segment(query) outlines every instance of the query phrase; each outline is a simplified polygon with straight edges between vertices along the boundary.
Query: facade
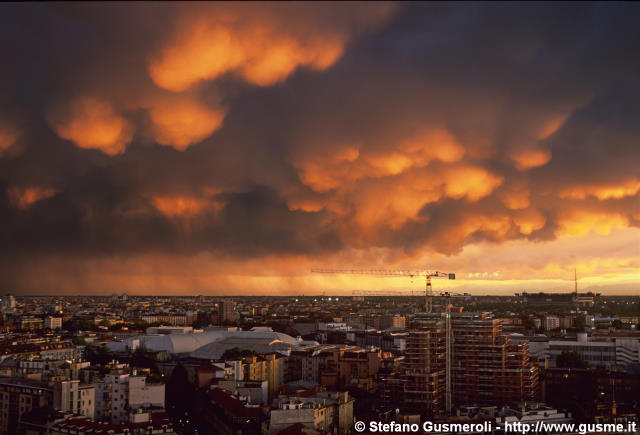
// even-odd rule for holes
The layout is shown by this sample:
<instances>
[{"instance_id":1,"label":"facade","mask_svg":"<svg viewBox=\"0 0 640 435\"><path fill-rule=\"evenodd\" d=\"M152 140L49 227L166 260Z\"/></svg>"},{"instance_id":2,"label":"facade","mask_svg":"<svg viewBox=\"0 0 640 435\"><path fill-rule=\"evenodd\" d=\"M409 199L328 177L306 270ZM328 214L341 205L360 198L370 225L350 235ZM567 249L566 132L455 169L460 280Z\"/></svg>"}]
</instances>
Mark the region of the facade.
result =
<instances>
[{"instance_id":1,"label":"facade","mask_svg":"<svg viewBox=\"0 0 640 435\"><path fill-rule=\"evenodd\" d=\"M20 318L19 325L19 329L24 330L38 330L42 329L44 324L43 319L37 317L31 316L24 316Z\"/></svg>"},{"instance_id":2,"label":"facade","mask_svg":"<svg viewBox=\"0 0 640 435\"><path fill-rule=\"evenodd\" d=\"M26 379L6 378L0 378L0 435L13 435L17 433L20 417L24 414L34 409L52 404L53 400L53 391L49 386L44 383L32 381Z\"/></svg>"},{"instance_id":3,"label":"facade","mask_svg":"<svg viewBox=\"0 0 640 435\"><path fill-rule=\"evenodd\" d=\"M500 406L537 399L539 393L538 380L538 367L530 359L527 343L513 343L502 331L501 321L485 313L452 313L451 318L451 397L453 406L473 405L478 406L494 405ZM401 405L404 410L428 416L437 415L446 410L447 345L446 318L444 314L423 314L416 315L410 326L406 344L405 357L396 376L387 376L383 382L382 399L389 406L398 406L398 402L394 403L398 396L402 396Z\"/></svg>"},{"instance_id":4,"label":"facade","mask_svg":"<svg viewBox=\"0 0 640 435\"><path fill-rule=\"evenodd\" d=\"M242 379L248 381L268 381L268 397L272 398L284 382L286 371L286 357L273 353L264 355L243 358L243 375Z\"/></svg>"},{"instance_id":5,"label":"facade","mask_svg":"<svg viewBox=\"0 0 640 435\"><path fill-rule=\"evenodd\" d=\"M545 316L543 320L543 323L544 329L549 331L559 329L560 327L561 322L559 317L557 316Z\"/></svg>"},{"instance_id":6,"label":"facade","mask_svg":"<svg viewBox=\"0 0 640 435\"><path fill-rule=\"evenodd\" d=\"M221 300L218 305L217 320L217 324L220 325L224 324L224 322L228 321L233 320L234 316L235 307L236 305L234 301L228 300Z\"/></svg>"},{"instance_id":7,"label":"facade","mask_svg":"<svg viewBox=\"0 0 640 435\"><path fill-rule=\"evenodd\" d=\"M528 345L524 343L512 343L507 335L503 335L501 321L485 313L454 313L452 317L453 345L452 366L453 402L458 405L494 405L501 406L513 403L536 400L538 396L538 366L530 361Z\"/></svg>"},{"instance_id":8,"label":"facade","mask_svg":"<svg viewBox=\"0 0 640 435\"><path fill-rule=\"evenodd\" d=\"M87 418L70 418L60 422L56 422L51 428L48 434L53 435L93 435L99 434L118 435L146 434L144 435L175 435L176 433L170 420L166 413L149 414L145 413L141 414L132 414L130 420L119 424L111 424L95 422Z\"/></svg>"},{"instance_id":9,"label":"facade","mask_svg":"<svg viewBox=\"0 0 640 435\"><path fill-rule=\"evenodd\" d=\"M446 329L445 320L439 315L417 314L409 326L409 335L406 340L405 360L403 360L401 372L403 405L405 409L430 416L436 414L445 407L446 369Z\"/></svg>"},{"instance_id":10,"label":"facade","mask_svg":"<svg viewBox=\"0 0 640 435\"><path fill-rule=\"evenodd\" d=\"M379 372L381 357L381 351L377 349L364 349L356 346L346 345L319 344L303 346L290 352L287 380L292 381L303 381L336 389L342 388L350 383L351 379L358 378L373 377Z\"/></svg>"},{"instance_id":11,"label":"facade","mask_svg":"<svg viewBox=\"0 0 640 435\"><path fill-rule=\"evenodd\" d=\"M354 401L347 392L333 393L323 391L310 396L306 395L302 397L293 395L275 398L270 414L269 435L274 435L296 424L300 424L307 428L321 433L350 434L353 424L353 407Z\"/></svg>"},{"instance_id":12,"label":"facade","mask_svg":"<svg viewBox=\"0 0 640 435\"><path fill-rule=\"evenodd\" d=\"M106 375L103 380L94 383L96 398L96 419L103 420L116 424L129 420L129 412L134 409L139 408L159 407L164 409L165 399L165 385L161 383L151 383L147 381L145 376L132 375L115 371Z\"/></svg>"},{"instance_id":13,"label":"facade","mask_svg":"<svg viewBox=\"0 0 640 435\"><path fill-rule=\"evenodd\" d=\"M617 367L625 368L631 364L640 364L640 339L632 337L590 337L585 333L578 333L575 339L552 340L547 337L533 337L511 336L513 341L529 343L531 355L537 358L541 364L546 364L550 367L556 367L558 357L567 352L576 352L591 367Z\"/></svg>"},{"instance_id":14,"label":"facade","mask_svg":"<svg viewBox=\"0 0 640 435\"><path fill-rule=\"evenodd\" d=\"M44 328L47 329L62 329L62 318L60 317L48 316L44 318Z\"/></svg>"},{"instance_id":15,"label":"facade","mask_svg":"<svg viewBox=\"0 0 640 435\"><path fill-rule=\"evenodd\" d=\"M69 412L78 415L86 416L92 420L95 416L95 388L93 385L81 384L79 380L69 380L65 381L60 381L55 383L53 389L53 405L55 409L64 412Z\"/></svg>"},{"instance_id":16,"label":"facade","mask_svg":"<svg viewBox=\"0 0 640 435\"><path fill-rule=\"evenodd\" d=\"M249 404L268 405L269 403L268 394L269 390L267 381L240 381L229 379L230 380L222 379L217 379L215 383L216 386L240 397L246 398Z\"/></svg>"}]
</instances>

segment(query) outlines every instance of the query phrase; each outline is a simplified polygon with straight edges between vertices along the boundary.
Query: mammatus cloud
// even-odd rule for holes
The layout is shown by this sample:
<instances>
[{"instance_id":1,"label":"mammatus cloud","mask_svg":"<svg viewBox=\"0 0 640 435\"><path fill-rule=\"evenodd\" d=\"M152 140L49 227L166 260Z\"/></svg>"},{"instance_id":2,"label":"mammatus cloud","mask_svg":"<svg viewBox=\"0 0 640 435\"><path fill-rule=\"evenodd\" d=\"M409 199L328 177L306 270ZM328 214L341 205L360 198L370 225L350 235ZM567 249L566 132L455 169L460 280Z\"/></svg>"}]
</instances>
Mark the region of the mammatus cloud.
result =
<instances>
[{"instance_id":1,"label":"mammatus cloud","mask_svg":"<svg viewBox=\"0 0 640 435\"><path fill-rule=\"evenodd\" d=\"M117 114L110 103L103 100L87 97L73 100L68 106L53 113L50 118L52 126L60 137L71 141L80 148L89 149L98 149L108 155L116 155L124 153L127 144L132 141L134 128L127 119Z\"/></svg>"},{"instance_id":2,"label":"mammatus cloud","mask_svg":"<svg viewBox=\"0 0 640 435\"><path fill-rule=\"evenodd\" d=\"M0 156L14 144L18 136L18 132L13 129L12 128L0 125Z\"/></svg>"},{"instance_id":3,"label":"mammatus cloud","mask_svg":"<svg viewBox=\"0 0 640 435\"><path fill-rule=\"evenodd\" d=\"M177 150L184 150L193 143L199 142L209 136L222 125L225 113L224 109L211 109L200 103L183 99L162 101L150 109L150 118L152 122L153 136L158 144L170 146Z\"/></svg>"},{"instance_id":4,"label":"mammatus cloud","mask_svg":"<svg viewBox=\"0 0 640 435\"><path fill-rule=\"evenodd\" d=\"M315 6L301 7L296 5L254 4L250 7L219 5L209 8L200 8L196 12L187 10L173 31L149 66L149 73L155 84L162 88L176 92L183 91L203 81L214 80L226 74L233 74L256 86L270 86L285 79L300 67L321 71L331 66L342 56L347 42L359 32L355 29L340 24L350 18L362 25L375 25L385 19L391 9L389 4L372 5L348 15L350 7L335 6L337 13L328 15ZM342 8L345 15L339 14ZM320 13L313 16L314 10Z\"/></svg>"},{"instance_id":5,"label":"mammatus cloud","mask_svg":"<svg viewBox=\"0 0 640 435\"><path fill-rule=\"evenodd\" d=\"M577 186L565 188L560 191L559 196L562 198L568 198L582 200L590 196L595 197L600 200L614 199L618 199L626 197L634 197L640 190L640 179L636 178L632 178L618 184L590 185Z\"/></svg>"},{"instance_id":6,"label":"mammatus cloud","mask_svg":"<svg viewBox=\"0 0 640 435\"><path fill-rule=\"evenodd\" d=\"M20 210L25 210L38 201L52 197L56 194L56 190L51 188L43 187L37 187L34 186L30 187L12 187L7 190L8 197L13 206Z\"/></svg>"},{"instance_id":7,"label":"mammatus cloud","mask_svg":"<svg viewBox=\"0 0 640 435\"><path fill-rule=\"evenodd\" d=\"M545 165L550 161L552 156L550 150L536 149L525 149L516 151L510 156L519 170L526 170Z\"/></svg>"}]
</instances>

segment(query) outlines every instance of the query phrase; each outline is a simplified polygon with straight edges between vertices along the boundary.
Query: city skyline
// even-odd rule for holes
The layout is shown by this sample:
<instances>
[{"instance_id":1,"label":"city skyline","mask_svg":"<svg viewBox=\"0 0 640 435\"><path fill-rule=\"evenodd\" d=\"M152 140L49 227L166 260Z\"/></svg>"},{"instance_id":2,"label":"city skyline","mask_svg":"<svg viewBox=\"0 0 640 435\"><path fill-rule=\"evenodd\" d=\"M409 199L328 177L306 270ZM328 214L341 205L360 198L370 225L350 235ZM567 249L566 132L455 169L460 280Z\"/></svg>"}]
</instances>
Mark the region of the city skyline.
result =
<instances>
[{"instance_id":1,"label":"city skyline","mask_svg":"<svg viewBox=\"0 0 640 435\"><path fill-rule=\"evenodd\" d=\"M580 290L625 295L640 291L640 57L639 5L628 3L516 4L294 3L199 3L3 4L0 25L0 55L7 67L0 70L0 291L17 295L95 294L224 295L350 295L357 290L423 290L423 279L311 275L313 267L413 269L423 267L456 274L456 281L433 280L434 290L483 294L573 290L576 269Z\"/></svg>"}]
</instances>

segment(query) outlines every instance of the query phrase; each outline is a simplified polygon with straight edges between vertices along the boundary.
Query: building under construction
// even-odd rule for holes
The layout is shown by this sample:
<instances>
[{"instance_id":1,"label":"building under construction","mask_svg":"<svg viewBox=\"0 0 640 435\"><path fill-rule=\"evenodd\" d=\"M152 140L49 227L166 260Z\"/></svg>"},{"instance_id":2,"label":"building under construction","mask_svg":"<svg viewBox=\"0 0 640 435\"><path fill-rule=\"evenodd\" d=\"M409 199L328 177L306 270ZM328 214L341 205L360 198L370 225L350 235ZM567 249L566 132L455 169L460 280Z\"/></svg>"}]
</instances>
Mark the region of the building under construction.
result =
<instances>
[{"instance_id":1,"label":"building under construction","mask_svg":"<svg viewBox=\"0 0 640 435\"><path fill-rule=\"evenodd\" d=\"M402 368L401 377L403 388L402 400L405 408L410 411L421 413L431 416L439 413L444 408L446 380L446 327L445 320L441 315L423 314L417 314L409 326L410 333L406 343L405 357Z\"/></svg>"},{"instance_id":2,"label":"building under construction","mask_svg":"<svg viewBox=\"0 0 640 435\"><path fill-rule=\"evenodd\" d=\"M402 402L404 410L432 416L446 413L448 393L453 406L474 405L501 405L536 400L538 393L538 366L531 363L527 344L511 344L508 336L503 335L501 321L488 313L450 313L450 364L447 368L447 314L417 314L410 324L406 346L405 359L399 375L403 389ZM447 375L451 381L447 389Z\"/></svg>"}]
</instances>

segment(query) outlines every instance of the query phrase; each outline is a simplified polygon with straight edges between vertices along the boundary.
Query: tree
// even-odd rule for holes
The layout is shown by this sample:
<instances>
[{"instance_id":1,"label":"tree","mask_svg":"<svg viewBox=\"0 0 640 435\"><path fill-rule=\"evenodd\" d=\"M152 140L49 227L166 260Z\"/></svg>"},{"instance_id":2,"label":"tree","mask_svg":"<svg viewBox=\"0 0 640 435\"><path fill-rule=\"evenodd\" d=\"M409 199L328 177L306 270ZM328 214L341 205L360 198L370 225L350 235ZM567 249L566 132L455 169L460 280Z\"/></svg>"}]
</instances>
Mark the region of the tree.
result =
<instances>
[{"instance_id":1,"label":"tree","mask_svg":"<svg viewBox=\"0 0 640 435\"><path fill-rule=\"evenodd\" d=\"M97 364L104 365L108 363L114 359L113 356L105 346L103 345L98 347L94 346L87 347L86 359L93 364Z\"/></svg>"},{"instance_id":2,"label":"tree","mask_svg":"<svg viewBox=\"0 0 640 435\"><path fill-rule=\"evenodd\" d=\"M136 350L132 353L131 360L131 366L139 368L146 368L150 369L154 373L159 373L158 366L157 368L156 362L147 349L144 344L135 349Z\"/></svg>"},{"instance_id":3,"label":"tree","mask_svg":"<svg viewBox=\"0 0 640 435\"><path fill-rule=\"evenodd\" d=\"M589 367L588 363L585 361L580 353L573 351L563 351L557 358L556 362L556 366L562 368L574 368L583 369Z\"/></svg>"}]
</instances>

